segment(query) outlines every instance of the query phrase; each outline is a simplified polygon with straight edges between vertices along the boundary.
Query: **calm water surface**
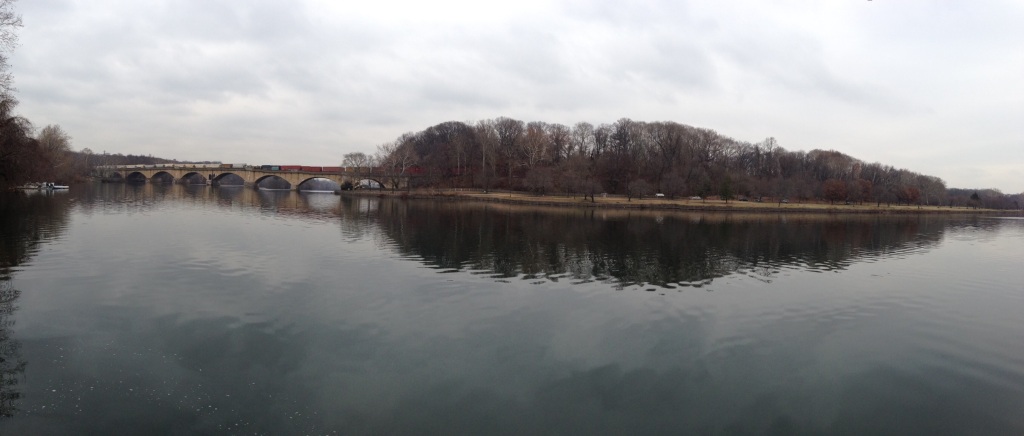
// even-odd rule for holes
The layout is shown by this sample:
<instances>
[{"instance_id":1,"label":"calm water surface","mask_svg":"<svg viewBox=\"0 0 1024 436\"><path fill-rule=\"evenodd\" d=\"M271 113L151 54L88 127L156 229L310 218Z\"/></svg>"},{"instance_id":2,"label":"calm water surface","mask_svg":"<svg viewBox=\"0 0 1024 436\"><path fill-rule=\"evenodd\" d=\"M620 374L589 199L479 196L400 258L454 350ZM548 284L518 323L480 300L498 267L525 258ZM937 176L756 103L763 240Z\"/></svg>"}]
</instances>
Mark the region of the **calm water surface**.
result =
<instances>
[{"instance_id":1,"label":"calm water surface","mask_svg":"<svg viewBox=\"0 0 1024 436\"><path fill-rule=\"evenodd\" d=\"M664 213L528 208L489 204L405 201L211 187L95 185L74 187L68 194L0 195L0 434L13 434L749 434L1024 434L1024 220L968 216L906 217Z\"/></svg>"}]
</instances>

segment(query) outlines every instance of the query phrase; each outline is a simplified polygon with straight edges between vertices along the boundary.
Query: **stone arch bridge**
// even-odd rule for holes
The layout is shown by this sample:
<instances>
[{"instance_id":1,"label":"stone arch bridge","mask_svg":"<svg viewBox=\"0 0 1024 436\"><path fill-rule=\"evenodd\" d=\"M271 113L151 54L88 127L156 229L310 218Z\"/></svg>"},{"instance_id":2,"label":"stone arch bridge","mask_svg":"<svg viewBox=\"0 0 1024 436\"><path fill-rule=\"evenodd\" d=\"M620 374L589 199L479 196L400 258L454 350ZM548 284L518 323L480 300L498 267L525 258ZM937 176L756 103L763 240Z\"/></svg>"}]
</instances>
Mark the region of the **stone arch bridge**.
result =
<instances>
[{"instance_id":1,"label":"stone arch bridge","mask_svg":"<svg viewBox=\"0 0 1024 436\"><path fill-rule=\"evenodd\" d=\"M169 164L167 165L120 165L102 166L94 168L94 174L106 180L140 180L151 181L155 178L164 179L169 176L174 182L202 179L206 184L216 184L225 177L232 174L241 178L246 186L255 187L261 182L267 179L282 179L289 183L291 190L299 190L302 184L314 179L327 179L342 185L347 181L357 186L361 180L371 180L383 187L395 189L406 189L409 185L409 175L400 175L386 174L378 168L366 168L360 169L348 167L327 168L331 171L324 171L322 167L300 167L303 169L264 169L264 167L244 165L190 164Z\"/></svg>"}]
</instances>

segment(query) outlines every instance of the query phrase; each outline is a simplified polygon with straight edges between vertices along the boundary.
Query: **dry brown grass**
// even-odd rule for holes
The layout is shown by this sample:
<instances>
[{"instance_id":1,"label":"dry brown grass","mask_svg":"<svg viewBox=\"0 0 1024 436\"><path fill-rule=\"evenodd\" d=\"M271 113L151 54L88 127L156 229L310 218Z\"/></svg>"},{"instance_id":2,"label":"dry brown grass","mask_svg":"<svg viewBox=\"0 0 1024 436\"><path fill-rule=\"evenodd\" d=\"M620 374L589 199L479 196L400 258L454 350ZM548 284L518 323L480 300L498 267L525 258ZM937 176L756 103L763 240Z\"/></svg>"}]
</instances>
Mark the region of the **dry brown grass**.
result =
<instances>
[{"instance_id":1,"label":"dry brown grass","mask_svg":"<svg viewBox=\"0 0 1024 436\"><path fill-rule=\"evenodd\" d=\"M994 210L922 206L892 205L869 203L848 205L840 204L831 205L826 202L816 202L788 203L741 201L734 200L726 201L714 199L699 200L658 198L630 199L619 195L596 196L593 202L580 196L575 197L563 195L542 195L514 192L493 192L485 193L475 190L432 190L392 193L385 191L377 193L385 195L405 195L413 197L452 198L461 198L495 202L540 205L586 207L601 207L623 209L648 209L714 211L787 212L846 213L984 213L999 212Z\"/></svg>"}]
</instances>

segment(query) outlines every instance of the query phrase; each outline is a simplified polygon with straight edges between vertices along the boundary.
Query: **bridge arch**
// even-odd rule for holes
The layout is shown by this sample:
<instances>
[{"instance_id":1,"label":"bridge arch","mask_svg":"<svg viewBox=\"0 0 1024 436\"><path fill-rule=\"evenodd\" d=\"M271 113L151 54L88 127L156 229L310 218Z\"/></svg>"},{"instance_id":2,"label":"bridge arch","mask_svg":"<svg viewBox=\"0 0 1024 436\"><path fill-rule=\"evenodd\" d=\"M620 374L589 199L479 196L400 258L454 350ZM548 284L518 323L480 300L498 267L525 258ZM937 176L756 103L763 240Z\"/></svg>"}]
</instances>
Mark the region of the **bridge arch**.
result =
<instances>
[{"instance_id":1,"label":"bridge arch","mask_svg":"<svg viewBox=\"0 0 1024 436\"><path fill-rule=\"evenodd\" d=\"M293 189L293 184L286 179L275 174L269 174L258 177L253 183L253 186L258 189L269 189L273 190L280 189ZM271 187L261 187L260 184L266 181Z\"/></svg>"},{"instance_id":2,"label":"bridge arch","mask_svg":"<svg viewBox=\"0 0 1024 436\"><path fill-rule=\"evenodd\" d=\"M127 174L124 179L125 181L130 182L138 183L140 182L144 183L147 179L145 175L141 172L138 171L134 171Z\"/></svg>"},{"instance_id":3,"label":"bridge arch","mask_svg":"<svg viewBox=\"0 0 1024 436\"><path fill-rule=\"evenodd\" d=\"M245 184L245 179L244 177L233 172L225 172L216 175L210 180L213 182L222 186L240 186ZM224 184L225 181L230 182L235 182L228 184Z\"/></svg>"},{"instance_id":4,"label":"bridge arch","mask_svg":"<svg viewBox=\"0 0 1024 436\"><path fill-rule=\"evenodd\" d=\"M311 182L318 180L322 180L331 182L331 187L323 189L317 189L315 190L332 191L339 189L340 185L339 181L335 177L331 177L324 175L319 176L307 177L303 179L298 183L294 185L295 190L300 191L307 190L311 189L304 189L304 184L308 188Z\"/></svg>"},{"instance_id":5,"label":"bridge arch","mask_svg":"<svg viewBox=\"0 0 1024 436\"><path fill-rule=\"evenodd\" d=\"M208 180L208 175L200 172L194 171L187 171L182 174L180 178L178 179L180 183L185 184L193 185L206 184Z\"/></svg>"},{"instance_id":6,"label":"bridge arch","mask_svg":"<svg viewBox=\"0 0 1024 436\"><path fill-rule=\"evenodd\" d=\"M387 184L381 179L374 177L353 177L354 182L353 189L387 189ZM363 184L364 181L372 182L377 184L377 187L364 187Z\"/></svg>"},{"instance_id":7,"label":"bridge arch","mask_svg":"<svg viewBox=\"0 0 1024 436\"><path fill-rule=\"evenodd\" d=\"M173 175L166 171L156 171L150 178L151 183L173 183L175 179Z\"/></svg>"}]
</instances>

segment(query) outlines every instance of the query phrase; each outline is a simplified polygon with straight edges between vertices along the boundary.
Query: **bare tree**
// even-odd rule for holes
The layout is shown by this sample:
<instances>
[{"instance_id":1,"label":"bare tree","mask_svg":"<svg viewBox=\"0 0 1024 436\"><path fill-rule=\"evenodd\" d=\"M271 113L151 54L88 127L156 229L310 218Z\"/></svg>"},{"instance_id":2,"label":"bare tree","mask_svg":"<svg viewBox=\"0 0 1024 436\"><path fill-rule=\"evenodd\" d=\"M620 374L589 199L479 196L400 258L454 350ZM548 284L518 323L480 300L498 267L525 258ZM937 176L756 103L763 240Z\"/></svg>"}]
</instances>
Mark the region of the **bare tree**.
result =
<instances>
[{"instance_id":1,"label":"bare tree","mask_svg":"<svg viewBox=\"0 0 1024 436\"><path fill-rule=\"evenodd\" d=\"M70 145L71 137L58 125L48 125L39 131L37 138L42 149L50 153L62 153L70 151Z\"/></svg>"},{"instance_id":2,"label":"bare tree","mask_svg":"<svg viewBox=\"0 0 1024 436\"><path fill-rule=\"evenodd\" d=\"M591 157L598 158L604 154L608 150L611 136L612 134L612 126L608 124L602 124L593 130L593 145L590 151Z\"/></svg>"},{"instance_id":3,"label":"bare tree","mask_svg":"<svg viewBox=\"0 0 1024 436\"><path fill-rule=\"evenodd\" d=\"M505 160L505 164L507 168L507 177L508 188L512 190L512 173L513 167L519 165L522 146L522 137L525 131L524 122L506 117L501 117L496 119L494 124L497 135L498 143L498 151Z\"/></svg>"},{"instance_id":4,"label":"bare tree","mask_svg":"<svg viewBox=\"0 0 1024 436\"><path fill-rule=\"evenodd\" d=\"M570 145L571 141L571 131L567 126L560 124L547 124L546 127L549 144L551 148L550 152L550 156L554 164L556 165L569 156Z\"/></svg>"},{"instance_id":5,"label":"bare tree","mask_svg":"<svg viewBox=\"0 0 1024 436\"><path fill-rule=\"evenodd\" d=\"M70 166L71 158L70 154L71 150L70 144L72 138L58 125L48 125L39 132L36 139L41 152L49 162L55 177L64 181L69 181L72 176Z\"/></svg>"},{"instance_id":6,"label":"bare tree","mask_svg":"<svg viewBox=\"0 0 1024 436\"><path fill-rule=\"evenodd\" d=\"M475 137L480 149L481 158L480 177L481 186L484 192L488 192L490 187L490 174L495 173L496 161L494 154L498 141L496 130L493 121L484 120L477 123L474 127Z\"/></svg>"},{"instance_id":7,"label":"bare tree","mask_svg":"<svg viewBox=\"0 0 1024 436\"><path fill-rule=\"evenodd\" d=\"M467 131L463 132L454 136L452 140L451 147L455 160L455 169L453 174L456 178L457 185L461 185L465 174L468 173L467 169L469 164L468 160L471 151L474 145L473 132L469 126L463 123Z\"/></svg>"},{"instance_id":8,"label":"bare tree","mask_svg":"<svg viewBox=\"0 0 1024 436\"><path fill-rule=\"evenodd\" d=\"M22 27L22 23L21 16L14 12L14 4L17 0L0 0L0 95L10 97L13 92L13 77L9 71L8 54L16 48L18 40L17 29Z\"/></svg>"},{"instance_id":9,"label":"bare tree","mask_svg":"<svg viewBox=\"0 0 1024 436\"><path fill-rule=\"evenodd\" d=\"M677 172L672 171L662 181L662 192L667 195L671 199L673 199L684 194L686 189L686 183L683 177Z\"/></svg>"},{"instance_id":10,"label":"bare tree","mask_svg":"<svg viewBox=\"0 0 1024 436\"><path fill-rule=\"evenodd\" d=\"M352 152L344 155L342 166L347 167L352 167L356 168L356 174L363 174L363 168L368 167L371 160L369 156L362 152Z\"/></svg>"},{"instance_id":11,"label":"bare tree","mask_svg":"<svg viewBox=\"0 0 1024 436\"><path fill-rule=\"evenodd\" d=\"M603 187L599 181L592 177L588 177L582 181L581 187L581 191L584 195L584 201L588 195L590 196L592 203L596 202L595 194L602 191Z\"/></svg>"},{"instance_id":12,"label":"bare tree","mask_svg":"<svg viewBox=\"0 0 1024 436\"><path fill-rule=\"evenodd\" d=\"M631 201L632 196L642 200L644 196L649 196L653 194L654 190L653 186L645 180L641 179L636 179L629 182L626 190L627 196L627 200Z\"/></svg>"},{"instance_id":13,"label":"bare tree","mask_svg":"<svg viewBox=\"0 0 1024 436\"><path fill-rule=\"evenodd\" d=\"M553 170L548 167L531 168L526 175L525 182L526 187L536 193L543 195L550 191L554 188L554 177Z\"/></svg>"},{"instance_id":14,"label":"bare tree","mask_svg":"<svg viewBox=\"0 0 1024 436\"><path fill-rule=\"evenodd\" d=\"M594 146L594 128L592 124L584 122L580 122L573 126L569 148L567 154L589 155Z\"/></svg>"},{"instance_id":15,"label":"bare tree","mask_svg":"<svg viewBox=\"0 0 1024 436\"><path fill-rule=\"evenodd\" d=\"M42 177L48 175L47 162L44 156L38 150L38 145L36 140L30 136L33 129L32 125L26 118L14 115L13 110L17 102L8 96L0 95L0 188L8 186L15 186L32 181L40 181Z\"/></svg>"},{"instance_id":16,"label":"bare tree","mask_svg":"<svg viewBox=\"0 0 1024 436\"><path fill-rule=\"evenodd\" d=\"M383 167L391 181L392 190L397 189L401 178L406 175L409 168L416 164L417 158L412 146L412 142L413 134L406 134L394 142L379 145L375 159L381 167Z\"/></svg>"},{"instance_id":17,"label":"bare tree","mask_svg":"<svg viewBox=\"0 0 1024 436\"><path fill-rule=\"evenodd\" d=\"M659 185L663 185L665 174L670 171L680 158L683 150L683 131L678 124L667 122L662 123L652 123L647 125L646 128L656 151L656 155L651 160L655 165L656 175Z\"/></svg>"},{"instance_id":18,"label":"bare tree","mask_svg":"<svg viewBox=\"0 0 1024 436\"><path fill-rule=\"evenodd\" d=\"M719 188L719 194L720 198L728 203L734 196L734 191L732 179L727 175L723 179Z\"/></svg>"},{"instance_id":19,"label":"bare tree","mask_svg":"<svg viewBox=\"0 0 1024 436\"><path fill-rule=\"evenodd\" d=\"M588 157L579 154L575 154L560 164L561 172L561 183L567 194L571 194L575 197L575 194L583 192L584 181L592 177L591 161Z\"/></svg>"},{"instance_id":20,"label":"bare tree","mask_svg":"<svg viewBox=\"0 0 1024 436\"><path fill-rule=\"evenodd\" d=\"M532 169L549 160L549 151L551 147L545 124L541 122L531 122L527 124L525 134L523 138L522 149L526 167Z\"/></svg>"},{"instance_id":21,"label":"bare tree","mask_svg":"<svg viewBox=\"0 0 1024 436\"><path fill-rule=\"evenodd\" d=\"M13 7L17 0L0 0L0 50L5 51L12 51L17 45L18 37L15 29L22 27L22 23L21 16L14 12Z\"/></svg>"},{"instance_id":22,"label":"bare tree","mask_svg":"<svg viewBox=\"0 0 1024 436\"><path fill-rule=\"evenodd\" d=\"M841 180L835 179L829 179L824 183L823 192L824 197L833 205L836 201L841 201L846 199L848 193L847 186L848 185Z\"/></svg>"},{"instance_id":23,"label":"bare tree","mask_svg":"<svg viewBox=\"0 0 1024 436\"><path fill-rule=\"evenodd\" d=\"M920 191L922 197L925 204L942 204L947 191L944 181L940 178L932 176L923 175L919 175L916 180L916 186Z\"/></svg>"}]
</instances>

